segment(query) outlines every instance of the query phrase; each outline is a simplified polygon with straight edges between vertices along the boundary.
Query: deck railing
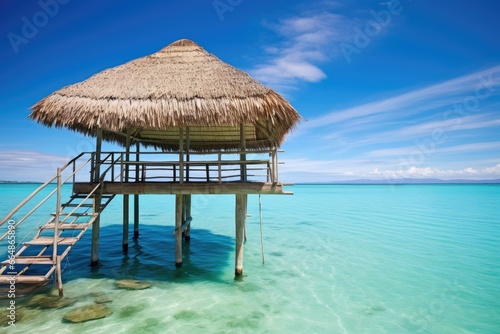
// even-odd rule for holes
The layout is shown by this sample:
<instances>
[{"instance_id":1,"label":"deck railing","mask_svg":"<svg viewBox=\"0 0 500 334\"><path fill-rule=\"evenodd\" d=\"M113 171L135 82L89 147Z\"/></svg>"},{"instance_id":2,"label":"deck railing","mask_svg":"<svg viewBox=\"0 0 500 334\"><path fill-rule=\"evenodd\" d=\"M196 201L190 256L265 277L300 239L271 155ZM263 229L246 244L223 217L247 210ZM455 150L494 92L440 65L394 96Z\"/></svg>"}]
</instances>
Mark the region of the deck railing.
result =
<instances>
[{"instance_id":1,"label":"deck railing","mask_svg":"<svg viewBox=\"0 0 500 334\"><path fill-rule=\"evenodd\" d=\"M278 150L261 150L257 151L194 153L193 152L181 154L175 152L102 152L100 162L95 153L92 153L93 168L90 173L92 179L94 169L98 163L101 170L106 169L108 177L103 181L114 182L214 182L218 183L229 182L278 182ZM245 159L240 158L244 155Z\"/></svg>"}]
</instances>

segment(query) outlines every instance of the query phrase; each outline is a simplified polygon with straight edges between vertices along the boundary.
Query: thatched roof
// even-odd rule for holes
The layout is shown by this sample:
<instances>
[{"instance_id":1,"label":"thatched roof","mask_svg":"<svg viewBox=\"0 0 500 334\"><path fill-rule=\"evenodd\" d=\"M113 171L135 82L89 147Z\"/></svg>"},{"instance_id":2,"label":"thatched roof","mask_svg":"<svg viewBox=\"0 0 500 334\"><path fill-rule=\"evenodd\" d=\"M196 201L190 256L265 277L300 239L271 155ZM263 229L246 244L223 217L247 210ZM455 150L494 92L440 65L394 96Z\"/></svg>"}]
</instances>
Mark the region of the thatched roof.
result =
<instances>
[{"instance_id":1,"label":"thatched roof","mask_svg":"<svg viewBox=\"0 0 500 334\"><path fill-rule=\"evenodd\" d=\"M104 139L124 143L127 130L133 139L145 144L176 151L179 146L179 127L189 127L191 149L206 151L214 149L237 149L239 145L240 124L244 124L247 148L269 148L280 145L288 131L299 121L300 116L290 104L277 93L261 84L242 71L225 63L190 40L180 40L155 53L98 73L84 81L60 89L34 105L30 117L38 122L48 126L64 127L89 135L95 135L97 129L103 129Z\"/></svg>"}]
</instances>

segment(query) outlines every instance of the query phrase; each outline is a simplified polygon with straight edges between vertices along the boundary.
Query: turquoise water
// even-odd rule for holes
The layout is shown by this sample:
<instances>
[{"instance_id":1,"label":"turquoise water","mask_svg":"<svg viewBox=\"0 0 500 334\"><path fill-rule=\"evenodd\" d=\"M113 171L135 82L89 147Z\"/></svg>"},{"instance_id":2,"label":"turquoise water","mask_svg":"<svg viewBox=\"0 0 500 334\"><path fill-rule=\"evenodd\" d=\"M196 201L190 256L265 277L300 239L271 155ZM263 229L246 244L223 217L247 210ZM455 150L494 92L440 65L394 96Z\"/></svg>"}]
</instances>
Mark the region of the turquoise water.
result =
<instances>
[{"instance_id":1,"label":"turquoise water","mask_svg":"<svg viewBox=\"0 0 500 334\"><path fill-rule=\"evenodd\" d=\"M240 281L234 281L234 196L193 196L192 241L184 249L184 266L178 270L174 268L173 196L141 196L141 235L137 243L131 240L128 255L124 256L121 249L121 198L116 198L103 213L100 252L101 267L93 270L89 266L90 231L80 242L63 265L65 296L78 298L78 302L68 308L45 310L31 310L30 316L8 329L8 333L98 333L110 331L117 333L339 333L500 333L500 185L402 185L398 186L358 185L298 185L288 189L294 191L294 196L262 196L265 264L262 264L259 224L258 197L250 195L244 265L245 278ZM96 293L109 297L113 314L106 318L81 324L71 324L61 321L64 314L75 308L94 303ZM35 185L0 185L2 216L34 189ZM153 288L137 291L117 290L113 282L125 278L145 279L153 282ZM19 306L26 302L20 296L17 301ZM28 233L29 227L18 232ZM0 244L2 253L7 245ZM34 220L44 221L42 215Z\"/></svg>"}]
</instances>

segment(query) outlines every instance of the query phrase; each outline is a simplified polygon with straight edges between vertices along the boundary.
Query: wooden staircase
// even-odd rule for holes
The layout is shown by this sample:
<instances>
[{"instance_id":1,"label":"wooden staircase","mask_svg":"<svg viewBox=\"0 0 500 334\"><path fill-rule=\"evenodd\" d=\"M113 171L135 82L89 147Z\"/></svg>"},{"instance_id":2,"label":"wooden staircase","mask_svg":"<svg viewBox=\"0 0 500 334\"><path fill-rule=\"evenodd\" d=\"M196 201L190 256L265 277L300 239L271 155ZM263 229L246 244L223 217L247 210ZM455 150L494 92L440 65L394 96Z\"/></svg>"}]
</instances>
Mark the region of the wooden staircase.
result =
<instances>
[{"instance_id":1,"label":"wooden staircase","mask_svg":"<svg viewBox=\"0 0 500 334\"><path fill-rule=\"evenodd\" d=\"M39 187L7 215L0 223L0 227L7 227L7 231L0 236L0 240L8 240L6 248L8 250L7 259L0 263L0 285L25 284L31 284L42 285L50 281L55 273L61 296L62 294L61 261L65 259L73 247L93 224L107 206L111 202L115 195L103 195L102 190L105 177L110 168L98 177L92 177L98 172L90 167L91 179L97 181L92 190L85 194L72 193L66 202L61 203L62 186L69 181L75 182L77 172L84 170L84 166L92 166L96 160L94 155L84 161L81 165L77 165L86 154L82 153L63 167L58 169L56 176ZM33 213L40 209L52 197L56 198L56 210L51 214L46 223L38 227L31 238L21 242L16 241L16 231L23 222L35 219ZM36 196L40 196L42 190L49 191L51 187L55 188L21 218L15 219L17 215L21 215L21 209ZM53 181L57 181L56 186Z\"/></svg>"},{"instance_id":2,"label":"wooden staircase","mask_svg":"<svg viewBox=\"0 0 500 334\"><path fill-rule=\"evenodd\" d=\"M70 200L61 206L59 213L52 213L50 218L47 223L39 227L35 236L30 240L23 243L20 249L16 252L14 256L2 262L0 272L0 283L7 283L12 280L13 275L16 283L43 283L48 281L56 269L58 260L61 261L66 257L72 248L92 225L95 220L111 201L115 195L103 195L100 209L94 210L93 204L89 203L89 197L81 195L72 195ZM54 243L56 243L56 257L54 262ZM56 227L56 216L60 216ZM54 235L57 236L55 241Z\"/></svg>"}]
</instances>

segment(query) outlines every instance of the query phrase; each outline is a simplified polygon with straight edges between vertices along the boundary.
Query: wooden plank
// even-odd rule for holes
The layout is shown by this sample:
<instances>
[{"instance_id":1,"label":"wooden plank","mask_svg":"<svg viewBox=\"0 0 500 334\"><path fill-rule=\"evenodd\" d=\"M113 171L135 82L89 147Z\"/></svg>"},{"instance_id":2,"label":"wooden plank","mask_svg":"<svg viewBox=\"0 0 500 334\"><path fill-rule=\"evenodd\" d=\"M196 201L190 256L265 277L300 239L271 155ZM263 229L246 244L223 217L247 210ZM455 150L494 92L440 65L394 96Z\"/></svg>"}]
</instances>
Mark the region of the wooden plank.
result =
<instances>
[{"instance_id":1,"label":"wooden plank","mask_svg":"<svg viewBox=\"0 0 500 334\"><path fill-rule=\"evenodd\" d=\"M75 213L77 212L71 213L61 213L63 212L59 213L59 216L65 216L82 217L92 217L96 215L92 213ZM56 213L51 213L52 216L56 216Z\"/></svg>"},{"instance_id":2,"label":"wooden plank","mask_svg":"<svg viewBox=\"0 0 500 334\"><path fill-rule=\"evenodd\" d=\"M16 276L15 281L15 283L29 283L27 284L42 283L46 282L49 280L44 276L31 276L23 275L21 276ZM12 280L10 275L1 275L0 278L0 284L10 284Z\"/></svg>"},{"instance_id":3,"label":"wooden plank","mask_svg":"<svg viewBox=\"0 0 500 334\"><path fill-rule=\"evenodd\" d=\"M37 238L32 240L24 243L26 245L36 245L47 246L52 245L54 241L54 237L39 237ZM74 245L78 240L78 238L70 237L59 237L57 240L57 244L60 245Z\"/></svg>"},{"instance_id":4,"label":"wooden plank","mask_svg":"<svg viewBox=\"0 0 500 334\"><path fill-rule=\"evenodd\" d=\"M77 224L73 224L67 223L69 224L60 224L58 228L60 230L85 230L89 228L91 224L87 223ZM41 225L40 229L54 229L54 224L47 224L42 226Z\"/></svg>"},{"instance_id":5,"label":"wooden plank","mask_svg":"<svg viewBox=\"0 0 500 334\"><path fill-rule=\"evenodd\" d=\"M26 265L36 264L41 265L54 265L54 264L51 258L51 257L44 256L46 257L28 256L23 256L19 257L16 257L15 260L16 266L17 264ZM4 261L0 264L4 265L8 265L10 261Z\"/></svg>"},{"instance_id":6,"label":"wooden plank","mask_svg":"<svg viewBox=\"0 0 500 334\"><path fill-rule=\"evenodd\" d=\"M150 182L112 183L108 182L103 185L103 193L108 194L264 194L287 195L292 195L292 192L286 192L281 183L263 182L194 182L181 184L172 182ZM93 189L94 184L82 183L75 183L72 190L77 193L87 193Z\"/></svg>"}]
</instances>

